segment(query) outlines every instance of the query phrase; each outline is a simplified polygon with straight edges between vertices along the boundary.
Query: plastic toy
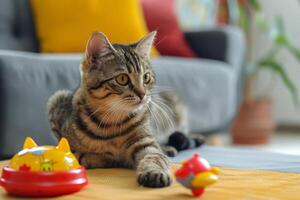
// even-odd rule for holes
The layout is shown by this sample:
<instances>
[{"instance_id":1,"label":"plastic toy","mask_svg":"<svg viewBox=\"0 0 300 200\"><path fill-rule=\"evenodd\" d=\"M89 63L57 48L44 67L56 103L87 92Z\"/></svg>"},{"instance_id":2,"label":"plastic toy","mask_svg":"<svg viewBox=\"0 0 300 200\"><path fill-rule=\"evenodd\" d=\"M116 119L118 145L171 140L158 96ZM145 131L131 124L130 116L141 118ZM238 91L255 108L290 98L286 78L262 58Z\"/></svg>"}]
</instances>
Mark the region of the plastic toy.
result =
<instances>
[{"instance_id":1,"label":"plastic toy","mask_svg":"<svg viewBox=\"0 0 300 200\"><path fill-rule=\"evenodd\" d=\"M24 141L23 149L15 155L10 161L9 166L3 168L0 184L9 194L17 196L32 197L46 197L62 195L78 191L88 183L85 168L80 166L75 156L71 153L68 141L64 138L62 138L57 146L39 146L29 137Z\"/></svg>"},{"instance_id":2,"label":"plastic toy","mask_svg":"<svg viewBox=\"0 0 300 200\"><path fill-rule=\"evenodd\" d=\"M185 187L189 189L191 189L193 195L196 196L201 196L204 192L206 187L210 185L215 183L218 179L217 173L218 174L219 173L219 169L215 167L211 167L207 160L200 158L198 154L194 154L193 157L186 161L182 161L182 166L175 172L176 180Z\"/></svg>"}]
</instances>

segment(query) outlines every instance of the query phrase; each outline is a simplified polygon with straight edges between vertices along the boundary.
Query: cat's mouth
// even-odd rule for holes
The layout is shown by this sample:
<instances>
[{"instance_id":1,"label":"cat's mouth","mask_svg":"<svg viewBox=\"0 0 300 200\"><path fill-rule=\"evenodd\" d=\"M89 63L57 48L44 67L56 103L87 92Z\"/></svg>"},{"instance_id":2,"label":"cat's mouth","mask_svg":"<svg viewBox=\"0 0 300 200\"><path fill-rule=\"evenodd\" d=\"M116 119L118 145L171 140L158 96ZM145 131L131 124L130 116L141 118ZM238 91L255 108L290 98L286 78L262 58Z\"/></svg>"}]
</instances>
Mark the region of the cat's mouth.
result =
<instances>
[{"instance_id":1,"label":"cat's mouth","mask_svg":"<svg viewBox=\"0 0 300 200\"><path fill-rule=\"evenodd\" d=\"M132 109L134 111L136 111L140 110L146 105L150 102L150 98L143 98L142 100L137 98L134 98L130 99L126 99L126 100L128 104Z\"/></svg>"},{"instance_id":2,"label":"cat's mouth","mask_svg":"<svg viewBox=\"0 0 300 200\"><path fill-rule=\"evenodd\" d=\"M127 103L133 106L138 106L142 104L149 103L150 99L151 98L146 97L142 99L129 95L130 96L126 96L124 99Z\"/></svg>"}]
</instances>

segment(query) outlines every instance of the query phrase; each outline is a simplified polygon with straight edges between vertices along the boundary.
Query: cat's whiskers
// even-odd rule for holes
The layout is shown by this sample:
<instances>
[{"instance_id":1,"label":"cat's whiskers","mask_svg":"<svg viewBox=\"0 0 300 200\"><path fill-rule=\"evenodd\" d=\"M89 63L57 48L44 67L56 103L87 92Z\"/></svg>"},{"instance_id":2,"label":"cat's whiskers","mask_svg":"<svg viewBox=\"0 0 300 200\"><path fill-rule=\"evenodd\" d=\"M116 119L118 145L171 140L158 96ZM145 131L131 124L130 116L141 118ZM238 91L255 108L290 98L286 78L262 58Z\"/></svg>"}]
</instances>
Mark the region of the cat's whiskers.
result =
<instances>
[{"instance_id":1,"label":"cat's whiskers","mask_svg":"<svg viewBox=\"0 0 300 200\"><path fill-rule=\"evenodd\" d=\"M124 102L126 101L123 99L120 101L115 105L114 106L114 110L113 112L107 120L110 121L110 118L114 119L113 121L115 122L111 123L115 125L119 122L119 117L122 116L123 112L121 115L120 113L122 109L119 109L123 107L121 106L126 104Z\"/></svg>"},{"instance_id":2,"label":"cat's whiskers","mask_svg":"<svg viewBox=\"0 0 300 200\"><path fill-rule=\"evenodd\" d=\"M166 127L164 121L164 116L163 116L157 112L154 112L157 117L157 118L161 125L161 122L164 122L162 124L164 129L166 129ZM152 106L155 106L157 109L162 110L160 109L159 109L157 105L152 101L151 104L152 102Z\"/></svg>"},{"instance_id":3,"label":"cat's whiskers","mask_svg":"<svg viewBox=\"0 0 300 200\"><path fill-rule=\"evenodd\" d=\"M154 98L153 98L152 102L157 103L155 104L160 105L159 108L160 109L162 109L162 113L166 120L167 120L168 124L169 127L167 128L175 127L174 123L170 118L168 114L171 114L172 116L176 116L176 115L172 109L165 103L166 100L162 98L158 95L153 95Z\"/></svg>"},{"instance_id":4,"label":"cat's whiskers","mask_svg":"<svg viewBox=\"0 0 300 200\"><path fill-rule=\"evenodd\" d=\"M175 116L175 114L173 110L165 103L165 100L159 97L156 97L153 101L160 104L161 106L165 106L163 107L165 108L169 111L171 115Z\"/></svg>"},{"instance_id":5,"label":"cat's whiskers","mask_svg":"<svg viewBox=\"0 0 300 200\"><path fill-rule=\"evenodd\" d=\"M146 107L147 105L147 108L149 111L152 117L153 117L155 128L158 129L157 120L156 116L152 111L149 105L147 103Z\"/></svg>"},{"instance_id":6,"label":"cat's whiskers","mask_svg":"<svg viewBox=\"0 0 300 200\"><path fill-rule=\"evenodd\" d=\"M99 110L100 112L100 109L105 111L103 112L105 113L100 114L103 115L109 110L110 110L111 106L109 105L105 105L103 106L99 106L96 110L96 111L89 115L89 117L96 114ZM88 105L90 105L89 103Z\"/></svg>"},{"instance_id":7,"label":"cat's whiskers","mask_svg":"<svg viewBox=\"0 0 300 200\"><path fill-rule=\"evenodd\" d=\"M102 116L102 121L108 122L108 118L107 120L108 115L110 115L113 111L114 113L115 107L115 106L121 102L120 100L115 102L114 101L115 105L106 105L107 109L105 111L102 115L101 118Z\"/></svg>"},{"instance_id":8,"label":"cat's whiskers","mask_svg":"<svg viewBox=\"0 0 300 200\"><path fill-rule=\"evenodd\" d=\"M88 116L88 117L92 117L91 116L96 114L98 112L102 110L100 109L104 109L108 107L108 105L102 106L94 106L91 104L87 102L85 103L90 107L97 107L96 110L89 115Z\"/></svg>"},{"instance_id":9,"label":"cat's whiskers","mask_svg":"<svg viewBox=\"0 0 300 200\"><path fill-rule=\"evenodd\" d=\"M111 112L113 112L114 107L110 105L106 105L105 107L109 109L104 110L106 111L101 115L101 121L98 126L98 129L103 123L107 123L105 122L104 122L108 115L110 115ZM116 103L120 102L121 101L117 101Z\"/></svg>"},{"instance_id":10,"label":"cat's whiskers","mask_svg":"<svg viewBox=\"0 0 300 200\"><path fill-rule=\"evenodd\" d=\"M156 112L153 111L151 106L148 105L148 108L152 117L153 118L155 127L157 131L160 129L159 125L161 120L162 121L163 121L162 116L161 116ZM165 128L165 127L163 124L164 128Z\"/></svg>"},{"instance_id":11,"label":"cat's whiskers","mask_svg":"<svg viewBox=\"0 0 300 200\"><path fill-rule=\"evenodd\" d=\"M152 100L151 103L153 103L156 107L156 108L160 109L161 112L163 116L160 117L163 117L164 117L165 120L163 120L163 118L162 119L162 121L167 123L168 127L165 127L165 123L163 123L163 124L165 128L169 128L174 127L174 123L172 121L169 117L167 113L163 107L156 102Z\"/></svg>"},{"instance_id":12,"label":"cat's whiskers","mask_svg":"<svg viewBox=\"0 0 300 200\"><path fill-rule=\"evenodd\" d=\"M169 115L169 114L173 116L174 117L175 117L175 113L170 109L172 108L169 108L169 106L161 102L157 102L159 101L155 102L159 105L163 112L163 116L164 116L168 123L169 128L175 127L174 123L170 116ZM166 111L167 110L169 111Z\"/></svg>"},{"instance_id":13,"label":"cat's whiskers","mask_svg":"<svg viewBox=\"0 0 300 200\"><path fill-rule=\"evenodd\" d=\"M118 123L122 116L124 116L124 113L120 114L119 112L116 112L117 115L116 116L115 125ZM123 102L118 106L122 108L125 104L126 106L126 101ZM123 125L124 124L120 125L119 129L119 133L122 129L123 127ZM129 113L128 111L126 116L130 117L129 116Z\"/></svg>"},{"instance_id":14,"label":"cat's whiskers","mask_svg":"<svg viewBox=\"0 0 300 200\"><path fill-rule=\"evenodd\" d=\"M119 114L119 115L118 119L118 120L114 120L114 123L112 124L116 125L118 123L119 119L120 116L122 116L122 114L120 114L119 113L121 109L118 108L123 108L120 106L124 105L124 99L120 99L122 100L119 100L115 102L114 101L114 105L111 105L110 109L108 109L109 111L103 118L103 122L105 118L106 122L111 124L110 121L111 118L115 118L115 116L118 116L118 114ZM104 133L107 134L107 129L104 129ZM100 123L99 127L101 125ZM121 127L120 128L121 130Z\"/></svg>"},{"instance_id":15,"label":"cat's whiskers","mask_svg":"<svg viewBox=\"0 0 300 200\"><path fill-rule=\"evenodd\" d=\"M87 116L90 117L93 115L95 115L99 110L100 112L101 107L98 107L96 110L89 115Z\"/></svg>"},{"instance_id":16,"label":"cat's whiskers","mask_svg":"<svg viewBox=\"0 0 300 200\"><path fill-rule=\"evenodd\" d=\"M174 88L167 86L158 86L154 85L151 93L153 94L153 91L155 93L159 93L163 91L165 92L168 91L174 91Z\"/></svg>"}]
</instances>

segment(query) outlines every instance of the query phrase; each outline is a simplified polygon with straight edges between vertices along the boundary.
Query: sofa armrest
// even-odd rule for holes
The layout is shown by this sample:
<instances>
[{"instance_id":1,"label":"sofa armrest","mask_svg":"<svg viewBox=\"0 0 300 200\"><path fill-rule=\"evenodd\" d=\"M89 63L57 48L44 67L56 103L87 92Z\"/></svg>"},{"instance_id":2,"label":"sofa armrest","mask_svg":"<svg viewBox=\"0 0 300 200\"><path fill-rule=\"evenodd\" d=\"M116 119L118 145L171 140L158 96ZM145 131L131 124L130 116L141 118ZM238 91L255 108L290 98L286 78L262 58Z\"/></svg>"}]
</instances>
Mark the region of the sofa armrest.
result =
<instances>
[{"instance_id":1,"label":"sofa armrest","mask_svg":"<svg viewBox=\"0 0 300 200\"><path fill-rule=\"evenodd\" d=\"M229 64L239 71L244 61L245 49L245 42L244 35L241 30L235 27L229 26L225 26L223 27L217 27L203 30L195 32L186 32L185 35L186 40L192 49L200 58L204 58L218 60L223 61Z\"/></svg>"},{"instance_id":2,"label":"sofa armrest","mask_svg":"<svg viewBox=\"0 0 300 200\"><path fill-rule=\"evenodd\" d=\"M1 92L0 105L0 159L12 156L15 153L21 148L25 138L30 136L41 145L48 144L56 144L54 136L51 133L47 115L47 109L46 107L48 98L56 91L60 89L68 89L73 90L80 84L79 65L82 55L63 55L30 53L26 52L4 50L0 50L0 94Z\"/></svg>"}]
</instances>

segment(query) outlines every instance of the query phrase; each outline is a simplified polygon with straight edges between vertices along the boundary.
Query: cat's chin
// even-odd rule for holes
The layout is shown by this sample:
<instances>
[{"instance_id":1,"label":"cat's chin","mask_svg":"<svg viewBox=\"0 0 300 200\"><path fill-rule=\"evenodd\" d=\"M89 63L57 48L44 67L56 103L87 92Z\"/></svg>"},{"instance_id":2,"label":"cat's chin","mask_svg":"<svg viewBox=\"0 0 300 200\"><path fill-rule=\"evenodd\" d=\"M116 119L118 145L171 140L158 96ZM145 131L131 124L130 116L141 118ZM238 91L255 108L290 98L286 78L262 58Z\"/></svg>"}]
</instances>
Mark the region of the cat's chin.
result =
<instances>
[{"instance_id":1,"label":"cat's chin","mask_svg":"<svg viewBox=\"0 0 300 200\"><path fill-rule=\"evenodd\" d=\"M133 112L138 112L142 110L144 108L144 104L138 104L136 108L134 108Z\"/></svg>"},{"instance_id":2,"label":"cat's chin","mask_svg":"<svg viewBox=\"0 0 300 200\"><path fill-rule=\"evenodd\" d=\"M125 113L136 113L141 111L144 110L144 109L150 101L150 99L143 99L143 100L139 102L135 102L129 103L125 106L122 108L120 109Z\"/></svg>"},{"instance_id":3,"label":"cat's chin","mask_svg":"<svg viewBox=\"0 0 300 200\"><path fill-rule=\"evenodd\" d=\"M150 100L150 98L148 99L144 99L140 102L134 105L133 106L133 112L138 112L142 110L143 110L144 107L148 105L146 104L149 104Z\"/></svg>"},{"instance_id":4,"label":"cat's chin","mask_svg":"<svg viewBox=\"0 0 300 200\"><path fill-rule=\"evenodd\" d=\"M129 104L126 106L125 106L118 111L120 111L127 115L129 114L127 113L133 113L140 112L142 109L143 111L143 109L145 105L145 103L139 102L141 103Z\"/></svg>"},{"instance_id":5,"label":"cat's chin","mask_svg":"<svg viewBox=\"0 0 300 200\"><path fill-rule=\"evenodd\" d=\"M140 104L142 103L138 104L134 106L128 106L128 108L124 108L121 110L119 110L119 112L123 112L121 113L125 116L130 116L130 115L138 113L143 111L144 109L145 104Z\"/></svg>"}]
</instances>

